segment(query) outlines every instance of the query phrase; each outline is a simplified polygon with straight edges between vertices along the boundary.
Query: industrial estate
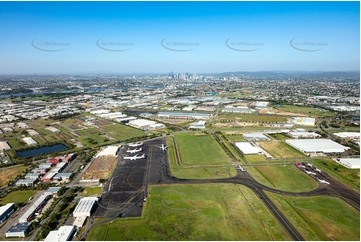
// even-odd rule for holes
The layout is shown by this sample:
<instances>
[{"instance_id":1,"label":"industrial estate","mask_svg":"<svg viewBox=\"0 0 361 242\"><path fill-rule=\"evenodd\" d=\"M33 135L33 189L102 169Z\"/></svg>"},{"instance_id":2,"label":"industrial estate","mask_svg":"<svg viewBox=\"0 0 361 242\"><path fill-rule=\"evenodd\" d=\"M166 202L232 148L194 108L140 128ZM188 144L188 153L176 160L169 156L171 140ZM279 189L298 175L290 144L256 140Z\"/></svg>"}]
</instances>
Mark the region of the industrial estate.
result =
<instances>
[{"instance_id":1,"label":"industrial estate","mask_svg":"<svg viewBox=\"0 0 361 242\"><path fill-rule=\"evenodd\" d=\"M0 159L1 165L0 240L43 240L47 241L108 240L360 240L360 138L359 77L357 73L337 74L337 78L327 78L330 73L318 73L300 80L280 79L271 74L254 73L251 77L243 73L213 75L171 74L166 75L117 77L105 76L10 77L0 77ZM294 92L290 95L288 86L292 86ZM310 86L318 92L310 93Z\"/></svg>"}]
</instances>

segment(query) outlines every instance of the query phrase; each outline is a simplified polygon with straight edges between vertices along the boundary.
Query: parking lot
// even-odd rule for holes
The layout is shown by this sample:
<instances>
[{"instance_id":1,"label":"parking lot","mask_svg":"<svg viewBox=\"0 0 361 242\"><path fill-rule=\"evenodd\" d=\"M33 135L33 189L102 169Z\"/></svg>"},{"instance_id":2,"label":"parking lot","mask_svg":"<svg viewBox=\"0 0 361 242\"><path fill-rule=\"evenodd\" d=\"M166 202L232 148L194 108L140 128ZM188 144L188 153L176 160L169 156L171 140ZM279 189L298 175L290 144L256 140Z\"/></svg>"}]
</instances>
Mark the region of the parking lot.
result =
<instances>
[{"instance_id":1,"label":"parking lot","mask_svg":"<svg viewBox=\"0 0 361 242\"><path fill-rule=\"evenodd\" d=\"M160 146L165 143L165 139L161 138L145 141L138 155L146 154L146 159L127 160L123 158L126 156L135 156L136 154L130 154L125 151L128 149L134 149L127 146L123 147L119 153L116 167L111 178L104 187L100 202L94 216L99 217L105 217L109 218L116 217L126 217L141 216L143 203L147 195L147 189L148 183L155 184L166 182L166 178L163 174L163 167L166 162L166 151L161 150Z\"/></svg>"}]
</instances>

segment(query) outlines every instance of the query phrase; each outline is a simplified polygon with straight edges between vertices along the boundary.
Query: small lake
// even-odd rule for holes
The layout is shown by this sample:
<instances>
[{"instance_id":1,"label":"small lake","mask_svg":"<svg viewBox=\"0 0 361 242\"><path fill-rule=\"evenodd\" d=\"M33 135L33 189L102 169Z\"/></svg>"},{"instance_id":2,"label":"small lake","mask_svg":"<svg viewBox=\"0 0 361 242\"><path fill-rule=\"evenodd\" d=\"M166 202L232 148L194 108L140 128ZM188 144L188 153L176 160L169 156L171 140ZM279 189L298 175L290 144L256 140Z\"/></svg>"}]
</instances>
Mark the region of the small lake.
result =
<instances>
[{"instance_id":1,"label":"small lake","mask_svg":"<svg viewBox=\"0 0 361 242\"><path fill-rule=\"evenodd\" d=\"M51 153L56 152L67 150L67 148L65 145L61 144L54 144L56 145L41 147L42 148L31 149L19 151L16 152L16 155L21 158L27 158L42 155Z\"/></svg>"}]
</instances>

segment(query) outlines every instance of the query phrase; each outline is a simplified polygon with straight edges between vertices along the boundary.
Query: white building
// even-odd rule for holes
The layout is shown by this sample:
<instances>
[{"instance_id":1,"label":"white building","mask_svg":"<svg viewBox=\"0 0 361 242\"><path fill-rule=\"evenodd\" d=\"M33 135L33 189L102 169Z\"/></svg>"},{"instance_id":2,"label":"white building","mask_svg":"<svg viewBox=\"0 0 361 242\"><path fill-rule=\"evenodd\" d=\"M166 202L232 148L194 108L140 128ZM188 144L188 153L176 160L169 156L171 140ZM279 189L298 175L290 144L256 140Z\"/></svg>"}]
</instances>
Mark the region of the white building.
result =
<instances>
[{"instance_id":1,"label":"white building","mask_svg":"<svg viewBox=\"0 0 361 242\"><path fill-rule=\"evenodd\" d=\"M14 211L14 203L9 203L3 206L0 206L0 224L1 224L6 221L6 220Z\"/></svg>"},{"instance_id":2,"label":"white building","mask_svg":"<svg viewBox=\"0 0 361 242\"><path fill-rule=\"evenodd\" d=\"M11 148L7 142L5 141L0 141L0 148L1 152L3 150L10 150Z\"/></svg>"},{"instance_id":3,"label":"white building","mask_svg":"<svg viewBox=\"0 0 361 242\"><path fill-rule=\"evenodd\" d=\"M98 200L98 198L96 197L87 197L80 199L80 200L77 205L73 212L73 216L76 217L86 217L91 216L91 213L94 207Z\"/></svg>"},{"instance_id":4,"label":"white building","mask_svg":"<svg viewBox=\"0 0 361 242\"><path fill-rule=\"evenodd\" d=\"M133 127L136 128L144 130L154 129L158 129L166 127L162 124L158 123L157 122L145 119L135 119L137 120L132 120L128 122L128 125Z\"/></svg>"},{"instance_id":5,"label":"white building","mask_svg":"<svg viewBox=\"0 0 361 242\"><path fill-rule=\"evenodd\" d=\"M236 142L235 144L238 149L244 154L246 155L255 154L262 154L262 150L261 148L256 146L249 142Z\"/></svg>"},{"instance_id":6,"label":"white building","mask_svg":"<svg viewBox=\"0 0 361 242\"><path fill-rule=\"evenodd\" d=\"M7 238L12 237L16 237L18 238L23 237L21 238L26 237L29 231L30 223L17 223L19 224L15 224L12 226L10 228L6 233L5 235Z\"/></svg>"},{"instance_id":7,"label":"white building","mask_svg":"<svg viewBox=\"0 0 361 242\"><path fill-rule=\"evenodd\" d=\"M61 226L59 229L54 231L50 231L44 241L54 242L67 241L71 241L74 234L76 230L76 227L74 226Z\"/></svg>"},{"instance_id":8,"label":"white building","mask_svg":"<svg viewBox=\"0 0 361 242\"><path fill-rule=\"evenodd\" d=\"M306 153L342 153L351 148L339 144L329 139L296 139L294 140L285 140L286 143L299 150Z\"/></svg>"},{"instance_id":9,"label":"white building","mask_svg":"<svg viewBox=\"0 0 361 242\"><path fill-rule=\"evenodd\" d=\"M243 136L246 140L251 141L262 141L269 140L269 138L263 134L261 133L247 133L243 134Z\"/></svg>"},{"instance_id":10,"label":"white building","mask_svg":"<svg viewBox=\"0 0 361 242\"><path fill-rule=\"evenodd\" d=\"M50 131L55 133L59 133L60 131L60 130L52 126L45 128Z\"/></svg>"},{"instance_id":11,"label":"white building","mask_svg":"<svg viewBox=\"0 0 361 242\"><path fill-rule=\"evenodd\" d=\"M333 159L333 160L344 166L348 168L355 169L360 169L360 158L337 158Z\"/></svg>"},{"instance_id":12,"label":"white building","mask_svg":"<svg viewBox=\"0 0 361 242\"><path fill-rule=\"evenodd\" d=\"M37 142L33 139L30 137L26 137L21 140L26 143L28 146L37 145Z\"/></svg>"},{"instance_id":13,"label":"white building","mask_svg":"<svg viewBox=\"0 0 361 242\"><path fill-rule=\"evenodd\" d=\"M27 133L32 136L37 135L38 135L40 134L36 131L32 129L28 129L30 130L27 130Z\"/></svg>"},{"instance_id":14,"label":"white building","mask_svg":"<svg viewBox=\"0 0 361 242\"><path fill-rule=\"evenodd\" d=\"M49 198L49 195L41 195L31 206L19 219L19 223L27 223L33 220L35 213L39 211L44 207L47 202Z\"/></svg>"},{"instance_id":15,"label":"white building","mask_svg":"<svg viewBox=\"0 0 361 242\"><path fill-rule=\"evenodd\" d=\"M101 110L96 110L89 112L92 114L98 115L103 114L110 113L110 110L103 109Z\"/></svg>"},{"instance_id":16,"label":"white building","mask_svg":"<svg viewBox=\"0 0 361 242\"><path fill-rule=\"evenodd\" d=\"M223 112L240 113L253 113L257 111L255 110L245 106L239 106L235 107L230 105L231 106L227 106L221 111Z\"/></svg>"},{"instance_id":17,"label":"white building","mask_svg":"<svg viewBox=\"0 0 361 242\"><path fill-rule=\"evenodd\" d=\"M289 135L293 138L298 138L296 139L303 138L317 138L322 136L314 132L309 132L303 131L299 132L291 131L293 132L289 132Z\"/></svg>"},{"instance_id":18,"label":"white building","mask_svg":"<svg viewBox=\"0 0 361 242\"><path fill-rule=\"evenodd\" d=\"M255 102L252 104L254 105L256 109L266 109L268 106L269 102L259 101Z\"/></svg>"},{"instance_id":19,"label":"white building","mask_svg":"<svg viewBox=\"0 0 361 242\"><path fill-rule=\"evenodd\" d=\"M358 140L360 140L360 133L358 132L338 132L340 133L335 133L333 134L341 138L348 138Z\"/></svg>"},{"instance_id":20,"label":"white building","mask_svg":"<svg viewBox=\"0 0 361 242\"><path fill-rule=\"evenodd\" d=\"M198 121L193 123L189 126L189 128L196 129L204 129L206 128L205 124L206 126L206 121L200 120L202 121Z\"/></svg>"}]
</instances>

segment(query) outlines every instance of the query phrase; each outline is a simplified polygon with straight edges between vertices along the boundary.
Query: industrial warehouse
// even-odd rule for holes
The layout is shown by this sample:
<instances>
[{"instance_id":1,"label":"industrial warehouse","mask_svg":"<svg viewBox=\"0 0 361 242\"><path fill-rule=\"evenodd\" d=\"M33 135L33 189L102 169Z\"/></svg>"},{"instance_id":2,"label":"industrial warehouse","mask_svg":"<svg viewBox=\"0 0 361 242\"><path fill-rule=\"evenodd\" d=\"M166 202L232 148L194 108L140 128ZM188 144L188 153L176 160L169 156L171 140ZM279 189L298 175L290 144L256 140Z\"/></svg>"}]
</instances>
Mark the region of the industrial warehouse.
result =
<instances>
[{"instance_id":1,"label":"industrial warehouse","mask_svg":"<svg viewBox=\"0 0 361 242\"><path fill-rule=\"evenodd\" d=\"M158 115L158 117L172 118L187 119L209 119L211 116L211 114L203 113L194 113L176 112L159 112Z\"/></svg>"},{"instance_id":2,"label":"industrial warehouse","mask_svg":"<svg viewBox=\"0 0 361 242\"><path fill-rule=\"evenodd\" d=\"M342 153L349 149L349 147L344 146L337 143L329 139L298 139L296 140L285 140L286 143L299 150L305 153Z\"/></svg>"},{"instance_id":3,"label":"industrial warehouse","mask_svg":"<svg viewBox=\"0 0 361 242\"><path fill-rule=\"evenodd\" d=\"M246 155L253 154L262 154L263 152L261 148L256 146L253 144L249 142L236 142L235 144L238 149L244 154Z\"/></svg>"}]
</instances>

